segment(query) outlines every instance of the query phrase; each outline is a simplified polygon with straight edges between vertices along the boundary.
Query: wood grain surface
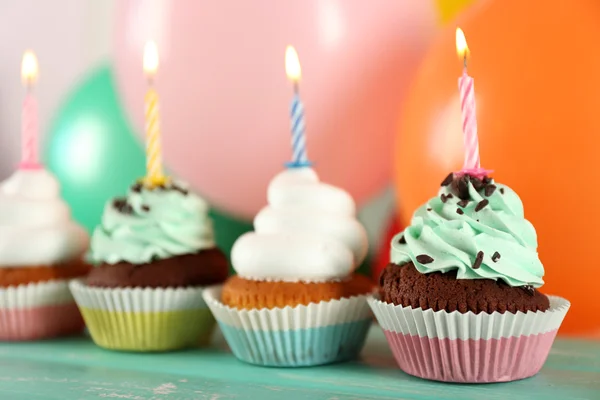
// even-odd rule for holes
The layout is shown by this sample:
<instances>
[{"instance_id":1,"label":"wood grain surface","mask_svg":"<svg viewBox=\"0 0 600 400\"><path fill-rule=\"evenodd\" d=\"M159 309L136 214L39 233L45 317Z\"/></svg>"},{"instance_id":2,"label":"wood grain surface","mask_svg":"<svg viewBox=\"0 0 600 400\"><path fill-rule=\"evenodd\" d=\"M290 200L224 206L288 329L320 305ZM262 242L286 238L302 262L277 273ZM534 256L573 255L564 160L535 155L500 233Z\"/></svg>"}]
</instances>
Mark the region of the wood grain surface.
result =
<instances>
[{"instance_id":1,"label":"wood grain surface","mask_svg":"<svg viewBox=\"0 0 600 400\"><path fill-rule=\"evenodd\" d=\"M162 399L198 399L221 400L229 399L340 400L423 399L427 400L540 399L600 399L600 342L565 340L557 340L541 373L530 379L509 383L478 385L444 384L426 381L406 375L397 368L379 327L374 326L360 360L342 364L312 368L284 369L255 367L240 362L232 356L220 335L216 335L212 348L160 354L120 353L99 349L86 337L28 343L0 343L0 400L39 399L126 399L139 400Z\"/></svg>"}]
</instances>

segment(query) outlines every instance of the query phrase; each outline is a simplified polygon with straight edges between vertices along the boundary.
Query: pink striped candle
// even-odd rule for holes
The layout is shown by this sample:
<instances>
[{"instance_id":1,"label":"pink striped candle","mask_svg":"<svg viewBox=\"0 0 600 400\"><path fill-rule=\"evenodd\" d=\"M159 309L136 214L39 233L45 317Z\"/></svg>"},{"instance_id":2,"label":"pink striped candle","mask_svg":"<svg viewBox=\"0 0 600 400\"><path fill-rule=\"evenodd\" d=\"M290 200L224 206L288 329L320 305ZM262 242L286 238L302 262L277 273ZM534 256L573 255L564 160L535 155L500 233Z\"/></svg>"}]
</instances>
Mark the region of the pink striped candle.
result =
<instances>
[{"instance_id":1,"label":"pink striped candle","mask_svg":"<svg viewBox=\"0 0 600 400\"><path fill-rule=\"evenodd\" d=\"M37 100L33 94L28 92L24 100L22 110L22 151L21 168L29 168L38 166L37 142L38 130L38 113Z\"/></svg>"},{"instance_id":2,"label":"pink striped candle","mask_svg":"<svg viewBox=\"0 0 600 400\"><path fill-rule=\"evenodd\" d=\"M458 54L463 58L464 64L463 74L458 80L460 96L462 116L462 125L464 137L464 144L465 148L463 168L458 174L461 175L467 174L478 177L484 177L489 171L481 169L480 162L476 112L476 104L474 90L474 79L468 75L467 68L467 59L469 51L464 34L460 28L457 28L456 35L456 43Z\"/></svg>"},{"instance_id":3,"label":"pink striped candle","mask_svg":"<svg viewBox=\"0 0 600 400\"><path fill-rule=\"evenodd\" d=\"M33 88L38 76L38 63L35 54L30 51L26 51L23 56L21 72L23 84L27 89L27 93L22 106L22 156L20 168L25 169L32 169L41 167L38 161L38 137L39 133L38 124L38 113L37 100L32 92Z\"/></svg>"},{"instance_id":4,"label":"pink striped candle","mask_svg":"<svg viewBox=\"0 0 600 400\"><path fill-rule=\"evenodd\" d=\"M476 113L476 105L474 91L474 79L468 75L466 67L465 67L462 75L458 80L460 94L462 117L462 124L464 136L465 153L464 158L463 169L475 169L480 168L479 146L478 139Z\"/></svg>"}]
</instances>

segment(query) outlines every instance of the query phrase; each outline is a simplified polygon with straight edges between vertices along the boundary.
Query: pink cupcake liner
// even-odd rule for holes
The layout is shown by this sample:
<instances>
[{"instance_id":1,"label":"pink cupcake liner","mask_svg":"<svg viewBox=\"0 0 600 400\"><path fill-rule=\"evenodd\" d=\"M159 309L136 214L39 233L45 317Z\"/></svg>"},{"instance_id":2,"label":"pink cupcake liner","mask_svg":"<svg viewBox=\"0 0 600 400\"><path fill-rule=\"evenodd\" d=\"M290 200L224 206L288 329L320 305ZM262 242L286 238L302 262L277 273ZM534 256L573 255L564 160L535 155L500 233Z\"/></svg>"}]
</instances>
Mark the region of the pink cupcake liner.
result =
<instances>
[{"instance_id":1,"label":"pink cupcake liner","mask_svg":"<svg viewBox=\"0 0 600 400\"><path fill-rule=\"evenodd\" d=\"M68 283L65 279L31 284L14 287L0 288L0 341L25 341L50 338L83 332L84 323L81 315L68 288Z\"/></svg>"},{"instance_id":2,"label":"pink cupcake liner","mask_svg":"<svg viewBox=\"0 0 600 400\"><path fill-rule=\"evenodd\" d=\"M570 306L567 300L550 295L550 309L544 312L490 313L466 313L426 310L383 303L373 296L367 300L385 334L393 354L400 368L406 373L426 379L449 382L466 383L481 383L513 381L530 377L539 372L546 360L557 332Z\"/></svg>"},{"instance_id":3,"label":"pink cupcake liner","mask_svg":"<svg viewBox=\"0 0 600 400\"><path fill-rule=\"evenodd\" d=\"M440 339L406 335L383 330L396 360L401 369L409 374L426 379L449 382L464 383L481 383L514 381L530 377L538 373L546 360L557 332L556 330L542 334L526 336L483 340Z\"/></svg>"},{"instance_id":4,"label":"pink cupcake liner","mask_svg":"<svg viewBox=\"0 0 600 400\"><path fill-rule=\"evenodd\" d=\"M63 305L45 306L32 308L16 309L0 309L0 340L5 341L27 341L57 337L58 336L65 336L82 332L84 327L84 322L75 303L73 302Z\"/></svg>"}]
</instances>

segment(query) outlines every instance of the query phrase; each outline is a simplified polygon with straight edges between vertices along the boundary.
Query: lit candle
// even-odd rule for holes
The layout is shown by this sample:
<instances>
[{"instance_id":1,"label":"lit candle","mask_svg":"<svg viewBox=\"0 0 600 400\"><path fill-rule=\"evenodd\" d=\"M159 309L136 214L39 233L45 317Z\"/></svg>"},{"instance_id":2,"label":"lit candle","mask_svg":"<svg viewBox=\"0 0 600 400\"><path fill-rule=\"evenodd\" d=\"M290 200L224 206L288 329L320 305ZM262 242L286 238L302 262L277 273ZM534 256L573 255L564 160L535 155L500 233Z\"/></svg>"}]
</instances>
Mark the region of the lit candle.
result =
<instances>
[{"instance_id":1,"label":"lit candle","mask_svg":"<svg viewBox=\"0 0 600 400\"><path fill-rule=\"evenodd\" d=\"M26 94L22 108L22 155L20 168L26 169L39 168L38 157L38 113L37 100L33 93L33 89L38 77L38 62L34 53L30 51L26 51L23 56L21 68L21 75L23 84L26 89Z\"/></svg>"},{"instance_id":2,"label":"lit candle","mask_svg":"<svg viewBox=\"0 0 600 400\"><path fill-rule=\"evenodd\" d=\"M162 162L161 136L160 127L159 102L158 94L154 88L154 80L158 67L158 51L155 43L151 41L146 44L144 52L143 65L148 82L148 90L145 96L145 116L146 138L146 167L147 169L145 182L146 186L151 187L157 186L165 183L166 179L163 173Z\"/></svg>"},{"instance_id":3,"label":"lit candle","mask_svg":"<svg viewBox=\"0 0 600 400\"><path fill-rule=\"evenodd\" d=\"M285 164L289 167L302 167L311 165L307 156L305 133L304 107L299 96L299 82L301 78L301 69L298 56L296 51L291 45L286 48L285 60L286 72L288 79L294 84L294 95L292 99L290 112L291 116L291 128L292 136L291 140L292 148L292 162Z\"/></svg>"},{"instance_id":4,"label":"lit candle","mask_svg":"<svg viewBox=\"0 0 600 400\"><path fill-rule=\"evenodd\" d=\"M458 174L467 174L479 177L484 176L488 171L481 169L480 164L479 147L476 114L476 104L474 90L474 79L468 75L467 68L467 61L469 54L469 49L463 31L459 28L456 29L456 46L458 55L463 61L464 66L462 75L458 80L460 96L462 116L462 125L464 137L464 161L462 170Z\"/></svg>"}]
</instances>

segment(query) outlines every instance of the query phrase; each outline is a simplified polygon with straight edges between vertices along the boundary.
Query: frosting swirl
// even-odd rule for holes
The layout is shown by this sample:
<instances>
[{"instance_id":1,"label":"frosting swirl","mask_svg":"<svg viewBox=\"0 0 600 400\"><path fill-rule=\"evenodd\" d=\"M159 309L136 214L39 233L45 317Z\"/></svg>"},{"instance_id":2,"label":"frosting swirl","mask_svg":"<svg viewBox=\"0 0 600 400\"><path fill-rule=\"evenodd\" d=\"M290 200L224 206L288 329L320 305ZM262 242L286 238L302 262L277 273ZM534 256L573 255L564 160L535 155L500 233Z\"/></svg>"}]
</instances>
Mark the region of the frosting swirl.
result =
<instances>
[{"instance_id":1,"label":"frosting swirl","mask_svg":"<svg viewBox=\"0 0 600 400\"><path fill-rule=\"evenodd\" d=\"M90 239L84 229L71 220L71 215L68 206L60 197L60 186L55 177L45 169L19 169L5 181L0 184L0 267L25 267L54 266L82 256L87 248Z\"/></svg>"},{"instance_id":2,"label":"frosting swirl","mask_svg":"<svg viewBox=\"0 0 600 400\"><path fill-rule=\"evenodd\" d=\"M491 190L477 190L468 179L468 200L461 200L452 190L452 185L443 186L439 192L439 196L431 199L416 211L409 227L393 238L391 245L391 262L398 264L413 262L417 270L422 273L457 271L457 279L500 279L512 286L531 285L538 288L543 285L544 270L537 253L537 237L533 225L525 219L522 202L515 192L506 186L489 182Z\"/></svg>"},{"instance_id":3,"label":"frosting swirl","mask_svg":"<svg viewBox=\"0 0 600 400\"><path fill-rule=\"evenodd\" d=\"M169 187L150 190L137 183L130 188L126 198L118 198L108 202L105 207L101 223L95 230L92 237L90 255L93 262L114 264L123 261L135 264L147 263L156 258L163 259L179 255L197 252L215 246L212 222L208 215L209 206L205 201L181 186L181 184Z\"/></svg>"},{"instance_id":4,"label":"frosting swirl","mask_svg":"<svg viewBox=\"0 0 600 400\"><path fill-rule=\"evenodd\" d=\"M260 211L254 220L255 231L242 235L235 243L232 250L232 265L240 276L251 279L285 281L322 281L346 278L364 259L367 252L367 241L365 229L355 218L356 206L350 195L342 189L320 182L315 171L307 167L284 170L270 182L268 189L268 205Z\"/></svg>"}]
</instances>

